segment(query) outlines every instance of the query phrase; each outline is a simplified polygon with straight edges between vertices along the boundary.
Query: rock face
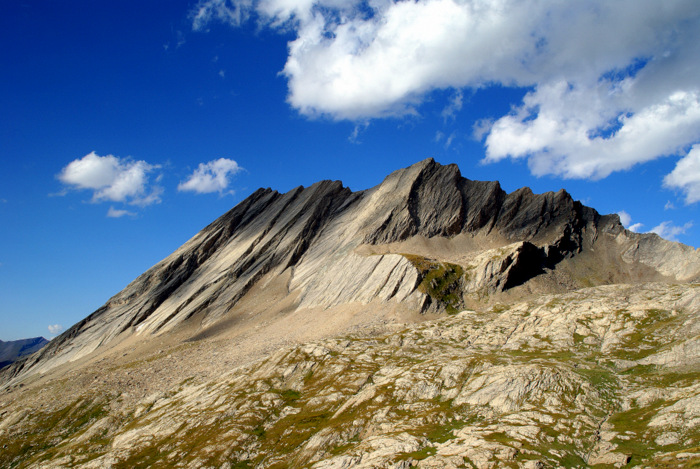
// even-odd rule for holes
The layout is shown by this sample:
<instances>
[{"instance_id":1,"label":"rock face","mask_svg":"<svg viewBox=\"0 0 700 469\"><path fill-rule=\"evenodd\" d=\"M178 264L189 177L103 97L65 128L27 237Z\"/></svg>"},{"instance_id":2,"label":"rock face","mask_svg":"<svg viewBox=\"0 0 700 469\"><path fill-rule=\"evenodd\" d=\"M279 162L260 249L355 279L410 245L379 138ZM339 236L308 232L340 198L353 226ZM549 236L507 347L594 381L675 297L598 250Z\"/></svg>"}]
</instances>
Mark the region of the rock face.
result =
<instances>
[{"instance_id":1,"label":"rock face","mask_svg":"<svg viewBox=\"0 0 700 469\"><path fill-rule=\"evenodd\" d=\"M42 337L35 337L37 338L23 339L12 341L0 341L0 369L12 363L25 356L33 353L42 348L49 341Z\"/></svg>"},{"instance_id":2,"label":"rock face","mask_svg":"<svg viewBox=\"0 0 700 469\"><path fill-rule=\"evenodd\" d=\"M566 192L535 194L525 187L507 195L497 183L463 179L457 167L427 160L390 174L378 187L354 193L337 182L325 181L283 194L267 189L258 190L114 296L106 304L35 353L0 371L0 467L158 467L469 468L618 467L694 467L700 464L700 285L700 254L690 247L625 230L616 215L601 215L573 200Z\"/></svg>"},{"instance_id":3,"label":"rock face","mask_svg":"<svg viewBox=\"0 0 700 469\"><path fill-rule=\"evenodd\" d=\"M192 342L179 352L159 353L124 364L112 363L93 379L94 369L84 372L85 386L71 376L29 390L22 400L0 402L0 467L121 467L392 468L695 467L700 461L700 346L700 286L657 284L600 286L477 311L467 311L418 324L393 324L382 332L355 334L283 348L249 365L226 370L222 344L207 350ZM131 399L137 386L115 386L120 380L166 368L193 355L209 360L215 372L205 379L181 374L174 385Z\"/></svg>"},{"instance_id":4,"label":"rock face","mask_svg":"<svg viewBox=\"0 0 700 469\"><path fill-rule=\"evenodd\" d=\"M0 386L15 383L24 377L90 356L97 350L132 337L147 338L194 326L193 336L226 322L234 324L245 313L238 304L256 287L258 296L273 279L285 279L282 296L292 310L327 309L344 305L393 304L410 311L439 312L496 300L499 293L526 294L572 290L583 286L642 281L690 281L700 276L700 255L693 248L624 230L615 214L603 216L573 200L565 191L537 195L525 187L507 195L496 182L471 181L462 177L456 165L443 166L430 159L390 174L378 187L353 193L339 182L323 181L306 188L299 187L284 194L268 189L260 189L203 230L168 257L143 274L96 311L52 341L44 350L0 372ZM442 270L461 273L458 279L434 278ZM431 275L432 287L423 283Z\"/></svg>"}]
</instances>

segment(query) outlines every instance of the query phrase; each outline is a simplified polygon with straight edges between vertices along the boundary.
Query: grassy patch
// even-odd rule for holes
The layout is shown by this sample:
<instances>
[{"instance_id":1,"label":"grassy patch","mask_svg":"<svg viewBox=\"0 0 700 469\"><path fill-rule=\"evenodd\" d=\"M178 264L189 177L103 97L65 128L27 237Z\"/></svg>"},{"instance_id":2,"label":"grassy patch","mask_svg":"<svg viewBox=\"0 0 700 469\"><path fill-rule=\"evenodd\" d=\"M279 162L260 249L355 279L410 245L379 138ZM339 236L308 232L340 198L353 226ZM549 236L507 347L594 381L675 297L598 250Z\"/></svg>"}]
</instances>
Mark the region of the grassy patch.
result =
<instances>
[{"instance_id":1,"label":"grassy patch","mask_svg":"<svg viewBox=\"0 0 700 469\"><path fill-rule=\"evenodd\" d=\"M266 432L263 426L262 425L258 425L252 430L251 434L261 439L265 438L266 434Z\"/></svg>"},{"instance_id":2,"label":"grassy patch","mask_svg":"<svg viewBox=\"0 0 700 469\"><path fill-rule=\"evenodd\" d=\"M138 450L131 453L128 458L115 464L115 469L163 467L163 462L164 456L160 451L158 445L150 445L141 448Z\"/></svg>"},{"instance_id":3,"label":"grassy patch","mask_svg":"<svg viewBox=\"0 0 700 469\"><path fill-rule=\"evenodd\" d=\"M328 451L332 456L336 456L344 453L351 448L357 444L360 440L359 435L356 435L350 439L346 443L336 446Z\"/></svg>"},{"instance_id":4,"label":"grassy patch","mask_svg":"<svg viewBox=\"0 0 700 469\"><path fill-rule=\"evenodd\" d=\"M643 407L635 407L626 411L617 413L611 416L608 422L613 426L615 431L619 433L632 432L633 436L628 440L617 438L612 441L619 446L618 451L627 454L631 455L630 467L650 459L658 448L648 434L649 430L648 423L655 416L659 409L671 403L661 400L659 400L651 404Z\"/></svg>"},{"instance_id":5,"label":"grassy patch","mask_svg":"<svg viewBox=\"0 0 700 469\"><path fill-rule=\"evenodd\" d=\"M576 373L582 376L592 385L598 388L602 387L611 388L617 388L617 380L614 378L613 373L605 369L599 368L584 368L580 367L575 369Z\"/></svg>"},{"instance_id":6,"label":"grassy patch","mask_svg":"<svg viewBox=\"0 0 700 469\"><path fill-rule=\"evenodd\" d=\"M64 441L75 436L88 428L90 424L104 417L107 413L104 403L98 400L93 401L80 399L70 404L53 412L39 413L27 417L31 420L31 431L24 432L21 438L16 437L8 439L0 438L0 467L15 467L21 465L30 465L38 458L45 459L51 459L55 457Z\"/></svg>"},{"instance_id":7,"label":"grassy patch","mask_svg":"<svg viewBox=\"0 0 700 469\"><path fill-rule=\"evenodd\" d=\"M399 461L408 460L412 459L417 461L425 459L433 455L435 455L437 451L435 447L430 446L426 446L418 450L408 453L404 453L398 456L398 457L395 461Z\"/></svg>"},{"instance_id":8,"label":"grassy patch","mask_svg":"<svg viewBox=\"0 0 700 469\"><path fill-rule=\"evenodd\" d=\"M278 453L289 453L295 450L299 447L314 434L327 425L333 414L327 411L316 411L302 410L301 412L289 415L280 420L267 430L265 434L266 439L269 444L271 449Z\"/></svg>"},{"instance_id":9,"label":"grassy patch","mask_svg":"<svg viewBox=\"0 0 700 469\"><path fill-rule=\"evenodd\" d=\"M509 309L509 306L502 304L499 303L492 306L490 312L493 314L500 314Z\"/></svg>"},{"instance_id":10,"label":"grassy patch","mask_svg":"<svg viewBox=\"0 0 700 469\"><path fill-rule=\"evenodd\" d=\"M666 343L668 328L677 320L669 311L660 309L647 309L645 317L639 320L634 319L628 312L623 315L629 320L636 321L635 330L631 333L624 336L622 342L621 346L615 353L616 357L632 360L636 360L644 358L654 353Z\"/></svg>"},{"instance_id":11,"label":"grassy patch","mask_svg":"<svg viewBox=\"0 0 700 469\"><path fill-rule=\"evenodd\" d=\"M418 290L428 295L439 304L443 306L448 314L454 314L463 309L462 290L462 279L465 278L465 272L462 266L455 264L439 262L415 255L403 254L403 256L413 264L419 272L421 280L418 287Z\"/></svg>"},{"instance_id":12,"label":"grassy patch","mask_svg":"<svg viewBox=\"0 0 700 469\"><path fill-rule=\"evenodd\" d=\"M430 441L434 443L442 443L455 438L454 434L454 430L464 427L466 424L464 421L456 420L443 424L437 424L431 428L428 428L424 436Z\"/></svg>"},{"instance_id":13,"label":"grassy patch","mask_svg":"<svg viewBox=\"0 0 700 469\"><path fill-rule=\"evenodd\" d=\"M286 389L282 391L273 391L278 392L283 400L285 405L289 405L300 399L301 393L295 390L291 389Z\"/></svg>"}]
</instances>

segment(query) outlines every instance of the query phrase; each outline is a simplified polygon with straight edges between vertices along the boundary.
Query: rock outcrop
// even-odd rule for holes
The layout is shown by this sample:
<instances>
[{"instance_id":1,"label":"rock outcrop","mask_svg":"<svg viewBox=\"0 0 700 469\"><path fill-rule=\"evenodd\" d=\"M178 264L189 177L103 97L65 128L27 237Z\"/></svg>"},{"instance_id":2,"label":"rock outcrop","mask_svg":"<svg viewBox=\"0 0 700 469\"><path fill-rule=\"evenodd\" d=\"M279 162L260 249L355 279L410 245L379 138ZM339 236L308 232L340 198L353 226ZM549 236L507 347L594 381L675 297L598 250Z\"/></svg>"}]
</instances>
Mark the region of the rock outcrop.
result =
<instances>
[{"instance_id":1,"label":"rock outcrop","mask_svg":"<svg viewBox=\"0 0 700 469\"><path fill-rule=\"evenodd\" d=\"M325 181L281 194L268 188L258 190L114 296L106 304L35 353L0 371L0 467L82 467L395 468L694 467L700 464L700 286L700 255L694 248L625 230L616 215L602 215L572 199L566 192L535 194L525 187L507 195L497 183L463 179L457 167L426 160L391 174L375 188L353 193L339 182Z\"/></svg>"},{"instance_id":2,"label":"rock outcrop","mask_svg":"<svg viewBox=\"0 0 700 469\"><path fill-rule=\"evenodd\" d=\"M207 348L195 343L127 362L96 365L80 375L61 377L11 402L5 395L0 402L0 467L86 468L121 467L389 468L695 467L700 461L700 385L698 381L700 318L700 286L657 284L603 286L447 316L417 324L393 324L378 332L369 331L282 348L250 364L230 369L224 364L228 353L222 341ZM173 384L134 397L140 386L128 379L154 373L161 368L165 376L177 375ZM181 364L188 371L196 360L207 361L212 373L205 377L172 372Z\"/></svg>"},{"instance_id":3,"label":"rock outcrop","mask_svg":"<svg viewBox=\"0 0 700 469\"><path fill-rule=\"evenodd\" d=\"M105 305L63 333L38 353L0 372L0 386L16 383L23 377L91 356L94 352L129 337L149 338L194 326L193 337L218 324L233 324L245 313L239 304L254 287L260 296L268 283L284 278L282 297L290 310L325 309L346 305L395 304L406 310L429 312L453 311L478 302L494 302L502 292L526 294L565 291L585 286L640 281L690 281L700 276L700 256L696 249L663 240L654 234L642 235L625 231L616 215L602 215L572 199L567 192L535 194L525 187L507 195L496 182L471 181L462 177L456 165L443 166L430 159L390 174L378 187L354 193L337 181L322 181L307 188L299 187L284 194L261 188L111 298ZM451 280L448 291L424 285L427 274L435 285L446 282L433 274L446 264L458 266L463 277ZM435 266L423 271L417 267L417 262Z\"/></svg>"}]
</instances>

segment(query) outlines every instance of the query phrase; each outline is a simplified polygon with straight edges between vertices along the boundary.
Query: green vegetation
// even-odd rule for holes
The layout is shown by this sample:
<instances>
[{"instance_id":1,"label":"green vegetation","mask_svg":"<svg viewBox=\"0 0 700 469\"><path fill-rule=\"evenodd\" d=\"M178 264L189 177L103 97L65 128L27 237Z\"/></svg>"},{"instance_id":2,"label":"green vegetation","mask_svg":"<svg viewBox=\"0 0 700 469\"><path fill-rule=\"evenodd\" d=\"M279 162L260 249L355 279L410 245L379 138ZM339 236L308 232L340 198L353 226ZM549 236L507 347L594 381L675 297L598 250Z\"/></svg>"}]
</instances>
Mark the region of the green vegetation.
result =
<instances>
[{"instance_id":1,"label":"green vegetation","mask_svg":"<svg viewBox=\"0 0 700 469\"><path fill-rule=\"evenodd\" d=\"M640 349L646 354L669 347L679 316L664 309L616 311L615 331L624 331L612 357L595 345L585 345L585 336L571 331L593 331L595 326L576 319L583 327L575 329L569 323L556 334L542 327L501 347L501 342L526 315L521 306L498 318L508 306L494 305L489 312L477 312L463 318L451 317L418 325L404 326L388 335L356 336L324 341L322 345L333 352L314 358L297 346L267 362L269 373L250 373L247 367L238 376L193 387L191 377L159 396L166 396L150 413L138 412L119 417L120 404L110 406L116 410L99 428L91 425L108 416L107 395L94 400L82 398L65 407L25 414L0 437L0 467L32 467L70 455L74 459L64 465L82 465L109 452L115 436L144 428L115 467L170 467L175 464L218 467L227 462L236 468L266 468L309 467L313 458L358 455L370 449L371 443L361 440L381 433L389 437L407 433L422 441L418 450L389 456L393 461L422 460L435 456L439 445L457 438L461 433L485 440L493 458L500 458L498 445L518 450L513 459L500 461L498 467L517 467L527 460L540 460L553 467L579 468L595 446L600 431L614 430L615 451L632 456L631 466L700 468L700 458L675 459L678 452L699 452L700 430L684 427L662 428L648 426L662 409L673 404L676 389L692 386L700 380L700 372L691 366L632 365L612 358L631 357ZM421 285L441 304L458 299L464 277L459 267L413 256L422 270ZM489 393L529 412L518 416L504 415L505 428L496 426L498 403L471 400L468 393L489 384L493 366L506 366L521 391L491 389ZM668 389L657 401L638 407L632 391L645 388ZM678 433L678 442L659 447L656 438L669 430ZM500 338L494 343L474 340L476 335L489 332ZM518 425L537 426L519 432Z\"/></svg>"},{"instance_id":2,"label":"green vegetation","mask_svg":"<svg viewBox=\"0 0 700 469\"><path fill-rule=\"evenodd\" d=\"M427 458L434 455L437 451L435 447L430 446L426 446L413 452L401 454L395 461L409 460L410 459L419 461Z\"/></svg>"},{"instance_id":3,"label":"green vegetation","mask_svg":"<svg viewBox=\"0 0 700 469\"><path fill-rule=\"evenodd\" d=\"M428 295L439 304L443 306L448 314L454 314L460 311L464 306L462 298L462 282L466 277L465 272L462 266L456 264L439 262L420 256L408 254L401 254L414 265L418 271L421 279L418 290Z\"/></svg>"},{"instance_id":4,"label":"green vegetation","mask_svg":"<svg viewBox=\"0 0 700 469\"><path fill-rule=\"evenodd\" d=\"M301 393L295 390L291 389L286 389L282 391L276 390L271 391L278 393L284 402L284 405L290 405L296 401L301 398Z\"/></svg>"},{"instance_id":5,"label":"green vegetation","mask_svg":"<svg viewBox=\"0 0 700 469\"><path fill-rule=\"evenodd\" d=\"M622 432L632 433L631 438L627 439L616 438L613 442L619 445L619 451L631 455L630 465L632 466L648 459L655 453L657 448L652 439L645 435L649 431L648 424L649 422L660 408L667 404L663 401L657 401L652 404L641 408L636 407L626 411L616 413L610 417L609 422L613 427L615 431Z\"/></svg>"},{"instance_id":6,"label":"green vegetation","mask_svg":"<svg viewBox=\"0 0 700 469\"><path fill-rule=\"evenodd\" d=\"M30 414L25 418L32 420L31 431L24 433L22 438L0 439L0 467L15 467L19 461L51 460L58 452L61 444L66 439L77 436L88 428L94 422L104 417L107 413L104 402L100 400L91 401L86 399L79 399L64 407L53 411ZM102 446L104 442L95 437L91 442L96 446Z\"/></svg>"},{"instance_id":7,"label":"green vegetation","mask_svg":"<svg viewBox=\"0 0 700 469\"><path fill-rule=\"evenodd\" d=\"M660 309L648 309L645 316L640 319L633 318L629 312L623 312L623 317L635 323L635 330L624 337L622 344L615 353L617 357L629 360L638 360L646 357L657 351L667 331L676 321L677 317L672 315L669 311Z\"/></svg>"},{"instance_id":8,"label":"green vegetation","mask_svg":"<svg viewBox=\"0 0 700 469\"><path fill-rule=\"evenodd\" d=\"M330 449L329 453L333 455L338 455L342 454L346 452L355 445L361 441L358 435L355 435L346 442L348 443L341 444Z\"/></svg>"},{"instance_id":9,"label":"green vegetation","mask_svg":"<svg viewBox=\"0 0 700 469\"><path fill-rule=\"evenodd\" d=\"M451 439L455 438L454 434L454 430L463 427L465 424L461 421L457 420L453 420L452 422L445 424L437 425L426 433L425 435L428 440L434 443L443 443Z\"/></svg>"},{"instance_id":10,"label":"green vegetation","mask_svg":"<svg viewBox=\"0 0 700 469\"><path fill-rule=\"evenodd\" d=\"M266 432L263 426L262 425L258 425L253 429L251 433L257 437L261 439L265 438L266 434Z\"/></svg>"},{"instance_id":11,"label":"green vegetation","mask_svg":"<svg viewBox=\"0 0 700 469\"><path fill-rule=\"evenodd\" d=\"M507 310L508 310L508 306L503 304L498 303L492 306L490 312L493 314L500 314Z\"/></svg>"}]
</instances>

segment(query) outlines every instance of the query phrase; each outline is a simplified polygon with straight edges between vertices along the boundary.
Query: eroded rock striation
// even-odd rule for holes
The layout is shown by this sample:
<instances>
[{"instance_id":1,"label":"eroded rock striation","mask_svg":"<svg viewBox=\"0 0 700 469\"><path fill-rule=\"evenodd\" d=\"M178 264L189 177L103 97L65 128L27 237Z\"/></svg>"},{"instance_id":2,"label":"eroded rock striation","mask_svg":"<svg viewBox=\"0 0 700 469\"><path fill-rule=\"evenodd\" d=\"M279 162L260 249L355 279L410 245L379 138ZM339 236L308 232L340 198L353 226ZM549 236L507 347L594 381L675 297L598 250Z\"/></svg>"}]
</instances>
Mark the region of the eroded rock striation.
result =
<instances>
[{"instance_id":1,"label":"eroded rock striation","mask_svg":"<svg viewBox=\"0 0 700 469\"><path fill-rule=\"evenodd\" d=\"M654 234L635 234L623 229L616 215L602 215L572 199L567 192L535 194L525 187L507 195L496 182L473 181L462 177L456 165L443 166L430 159L390 174L378 187L354 193L337 181L322 181L307 188L299 187L284 194L261 188L111 298L105 305L52 341L44 350L0 373L0 383L5 384L32 373L44 372L60 364L81 359L119 338L158 335L196 322L198 331L242 314L237 305L255 285L264 285L274 278L286 278L285 293L294 309L329 308L346 304L395 303L407 309L436 312L459 309L478 301L494 301L494 295L507 291L544 293L610 283L649 281L691 281L700 275L700 256L695 249L663 240ZM427 272L446 264L461 266L464 276L445 293L421 284ZM416 258L433 266L427 271L417 268Z\"/></svg>"},{"instance_id":2,"label":"eroded rock striation","mask_svg":"<svg viewBox=\"0 0 700 469\"><path fill-rule=\"evenodd\" d=\"M375 188L354 193L337 181L324 181L281 194L270 189L259 189L115 295L106 304L35 353L0 371L0 467L203 467L424 468L663 467L700 465L700 286L700 254L692 247L625 230L616 215L600 215L563 192L534 194L527 187L508 194L495 182L472 181L462 177L456 165L443 166L430 159L393 173Z\"/></svg>"}]
</instances>

